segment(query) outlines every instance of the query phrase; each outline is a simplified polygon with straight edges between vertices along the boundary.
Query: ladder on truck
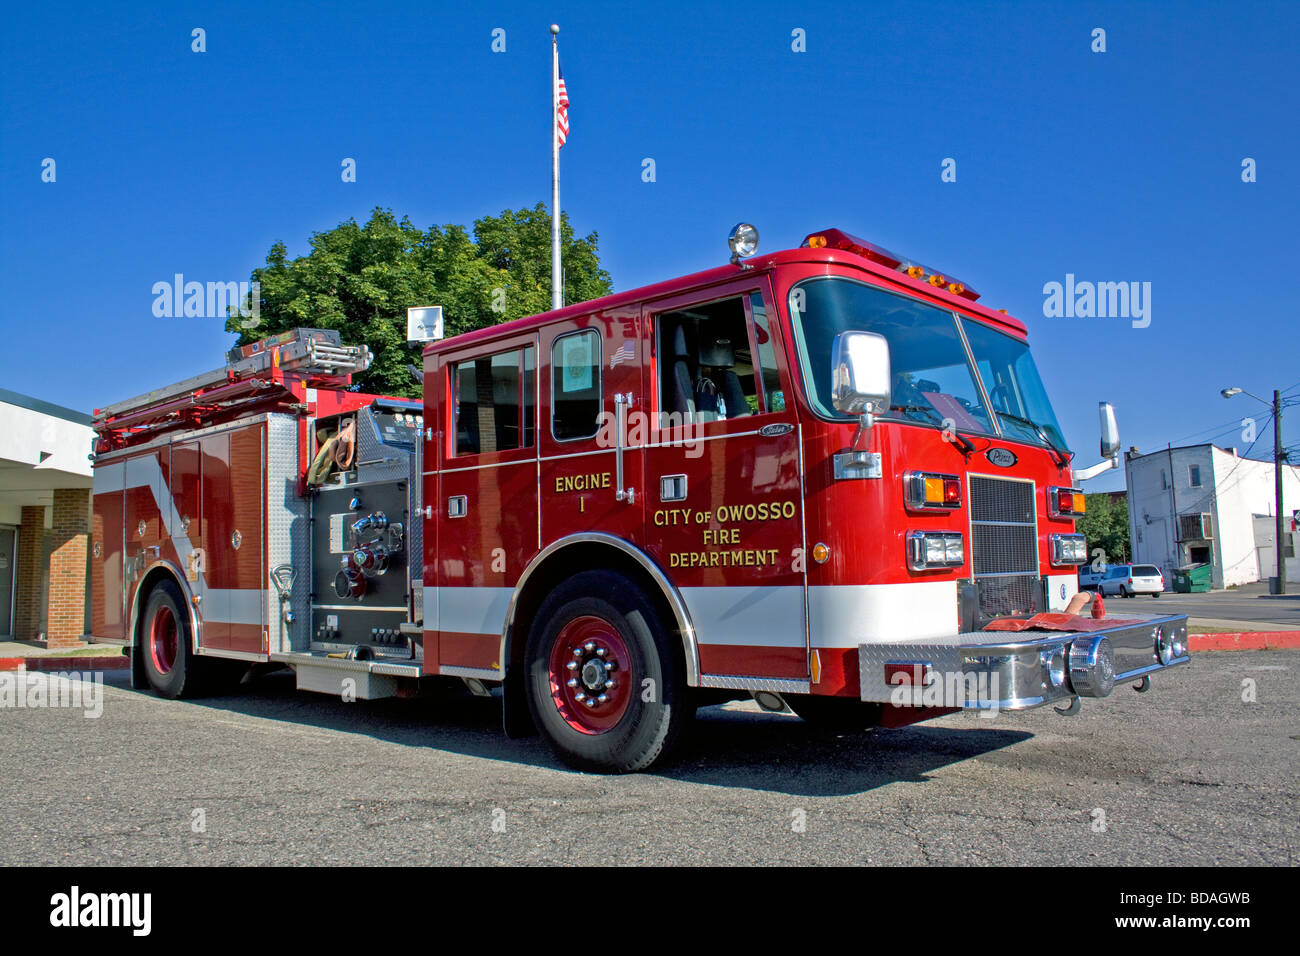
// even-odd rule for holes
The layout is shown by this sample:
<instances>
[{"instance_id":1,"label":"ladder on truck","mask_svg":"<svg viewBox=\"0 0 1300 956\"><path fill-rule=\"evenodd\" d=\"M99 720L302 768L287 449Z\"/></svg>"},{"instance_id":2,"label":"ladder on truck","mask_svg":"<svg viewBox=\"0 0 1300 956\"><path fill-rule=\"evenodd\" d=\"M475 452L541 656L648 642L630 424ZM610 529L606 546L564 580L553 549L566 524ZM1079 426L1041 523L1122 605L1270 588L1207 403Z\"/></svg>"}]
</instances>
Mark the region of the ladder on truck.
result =
<instances>
[{"instance_id":1,"label":"ladder on truck","mask_svg":"<svg viewBox=\"0 0 1300 956\"><path fill-rule=\"evenodd\" d=\"M226 410L248 401L262 402L274 398L295 402L292 385L308 387L347 386L352 375L367 370L374 356L365 345L353 346L342 345L338 331L298 328L253 343L231 349L225 366L96 410L92 427L102 436L114 433L123 437L194 421L206 414Z\"/></svg>"}]
</instances>

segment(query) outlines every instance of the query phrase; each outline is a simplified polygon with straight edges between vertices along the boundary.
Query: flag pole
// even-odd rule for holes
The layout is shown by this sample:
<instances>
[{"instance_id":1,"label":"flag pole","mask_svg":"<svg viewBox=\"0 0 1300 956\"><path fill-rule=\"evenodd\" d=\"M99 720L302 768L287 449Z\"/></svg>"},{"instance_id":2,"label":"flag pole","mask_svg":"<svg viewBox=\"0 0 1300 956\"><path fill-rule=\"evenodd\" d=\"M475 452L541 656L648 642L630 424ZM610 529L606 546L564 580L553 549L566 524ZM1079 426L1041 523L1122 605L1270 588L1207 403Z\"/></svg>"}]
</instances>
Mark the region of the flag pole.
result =
<instances>
[{"instance_id":1,"label":"flag pole","mask_svg":"<svg viewBox=\"0 0 1300 956\"><path fill-rule=\"evenodd\" d=\"M561 224L559 158L559 68L557 38L560 26L551 24L553 61L552 66L552 158L553 162L552 221L552 310L563 308L563 289L561 265Z\"/></svg>"}]
</instances>

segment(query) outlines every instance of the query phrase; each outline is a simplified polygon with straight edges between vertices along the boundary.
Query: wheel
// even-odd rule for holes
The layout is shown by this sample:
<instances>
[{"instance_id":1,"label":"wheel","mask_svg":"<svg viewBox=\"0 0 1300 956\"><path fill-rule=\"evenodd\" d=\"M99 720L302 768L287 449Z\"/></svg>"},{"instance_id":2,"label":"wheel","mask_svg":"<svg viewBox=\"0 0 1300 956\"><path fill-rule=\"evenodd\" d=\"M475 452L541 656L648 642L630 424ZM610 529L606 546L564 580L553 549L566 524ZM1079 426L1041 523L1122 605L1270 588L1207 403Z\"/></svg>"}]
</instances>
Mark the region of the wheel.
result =
<instances>
[{"instance_id":1,"label":"wheel","mask_svg":"<svg viewBox=\"0 0 1300 956\"><path fill-rule=\"evenodd\" d=\"M1127 589L1123 584L1119 588L1119 594L1121 598L1128 598L1131 596Z\"/></svg>"},{"instance_id":2,"label":"wheel","mask_svg":"<svg viewBox=\"0 0 1300 956\"><path fill-rule=\"evenodd\" d=\"M790 708L804 721L818 727L832 730L855 731L865 730L878 724L883 710L879 704L864 702L855 699L809 695L788 695L785 699Z\"/></svg>"},{"instance_id":3,"label":"wheel","mask_svg":"<svg viewBox=\"0 0 1300 956\"><path fill-rule=\"evenodd\" d=\"M670 750L691 717L680 654L650 599L638 585L618 573L588 570L564 582L542 603L531 627L526 650L527 698L534 723L559 757L576 768L609 772L628 772L646 769Z\"/></svg>"},{"instance_id":4,"label":"wheel","mask_svg":"<svg viewBox=\"0 0 1300 956\"><path fill-rule=\"evenodd\" d=\"M1152 597L1157 599L1161 597L1161 592L1156 592L1152 594Z\"/></svg>"},{"instance_id":5,"label":"wheel","mask_svg":"<svg viewBox=\"0 0 1300 956\"><path fill-rule=\"evenodd\" d=\"M194 693L198 685L197 664L194 658L188 614L184 610L184 598L178 586L172 580L165 580L152 590L146 603L140 632L141 652L148 682L159 695L168 698L179 698Z\"/></svg>"}]
</instances>

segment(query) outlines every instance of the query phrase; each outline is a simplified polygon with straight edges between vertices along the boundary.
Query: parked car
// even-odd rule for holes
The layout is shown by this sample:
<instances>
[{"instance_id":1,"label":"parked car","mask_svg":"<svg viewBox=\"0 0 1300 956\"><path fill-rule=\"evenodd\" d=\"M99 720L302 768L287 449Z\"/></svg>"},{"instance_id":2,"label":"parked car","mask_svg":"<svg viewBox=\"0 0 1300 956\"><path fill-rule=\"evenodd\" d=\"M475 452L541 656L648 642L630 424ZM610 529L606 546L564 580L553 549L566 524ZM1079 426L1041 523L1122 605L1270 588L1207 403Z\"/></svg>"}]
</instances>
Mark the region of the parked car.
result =
<instances>
[{"instance_id":1,"label":"parked car","mask_svg":"<svg viewBox=\"0 0 1300 956\"><path fill-rule=\"evenodd\" d=\"M1165 588L1162 572L1156 566L1123 564L1110 566L1095 588L1105 596L1118 595L1122 597L1132 597L1138 594L1148 594L1158 599Z\"/></svg>"},{"instance_id":2,"label":"parked car","mask_svg":"<svg viewBox=\"0 0 1300 956\"><path fill-rule=\"evenodd\" d=\"M1078 568L1078 589L1092 591L1097 589L1100 582L1106 574L1110 566L1101 564L1095 570L1091 564L1086 564Z\"/></svg>"}]
</instances>

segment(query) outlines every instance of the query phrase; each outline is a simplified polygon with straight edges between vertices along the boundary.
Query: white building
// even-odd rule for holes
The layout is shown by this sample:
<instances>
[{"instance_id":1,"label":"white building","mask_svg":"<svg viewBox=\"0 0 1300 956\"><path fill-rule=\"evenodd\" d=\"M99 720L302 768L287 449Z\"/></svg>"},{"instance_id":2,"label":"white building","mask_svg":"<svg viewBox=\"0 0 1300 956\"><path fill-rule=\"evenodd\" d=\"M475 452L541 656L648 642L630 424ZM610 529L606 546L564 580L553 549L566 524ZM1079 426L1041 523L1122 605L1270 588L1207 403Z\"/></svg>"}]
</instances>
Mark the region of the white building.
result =
<instances>
[{"instance_id":1,"label":"white building","mask_svg":"<svg viewBox=\"0 0 1300 956\"><path fill-rule=\"evenodd\" d=\"M1158 565L1170 582L1174 568L1209 562L1212 566L1212 587L1218 588L1264 580L1276 575L1274 544L1275 474L1273 462L1239 457L1234 450L1205 443L1142 454L1131 448L1125 462L1133 562ZM1286 577L1289 582L1300 582L1300 561L1295 556L1295 531L1290 517L1300 506L1300 467L1283 465L1284 549L1287 557Z\"/></svg>"},{"instance_id":2,"label":"white building","mask_svg":"<svg viewBox=\"0 0 1300 956\"><path fill-rule=\"evenodd\" d=\"M76 645L87 631L87 543L91 522L91 469L88 457L94 435L89 415L0 388L0 639L42 640L51 647Z\"/></svg>"}]
</instances>

